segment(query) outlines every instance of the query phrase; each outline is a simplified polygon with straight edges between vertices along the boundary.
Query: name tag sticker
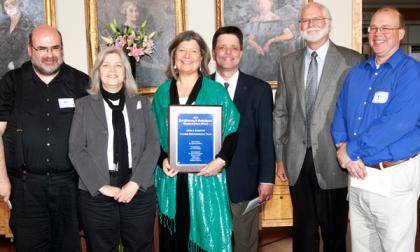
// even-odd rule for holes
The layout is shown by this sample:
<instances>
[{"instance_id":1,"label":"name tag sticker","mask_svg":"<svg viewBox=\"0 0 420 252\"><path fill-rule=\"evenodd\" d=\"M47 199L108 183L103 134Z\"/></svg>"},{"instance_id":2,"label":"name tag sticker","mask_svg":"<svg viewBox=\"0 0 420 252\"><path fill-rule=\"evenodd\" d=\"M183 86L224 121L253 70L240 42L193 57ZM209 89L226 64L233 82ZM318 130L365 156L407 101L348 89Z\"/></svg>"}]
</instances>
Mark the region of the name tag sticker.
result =
<instances>
[{"instance_id":1,"label":"name tag sticker","mask_svg":"<svg viewBox=\"0 0 420 252\"><path fill-rule=\"evenodd\" d=\"M73 108L75 107L74 98L59 98L58 100L60 109L67 108Z\"/></svg>"},{"instance_id":2,"label":"name tag sticker","mask_svg":"<svg viewBox=\"0 0 420 252\"><path fill-rule=\"evenodd\" d=\"M389 92L381 91L377 91L374 95L373 100L372 98L372 103L382 104L387 102L389 96Z\"/></svg>"},{"instance_id":3,"label":"name tag sticker","mask_svg":"<svg viewBox=\"0 0 420 252\"><path fill-rule=\"evenodd\" d=\"M139 102L138 100L136 108L138 110L142 108L142 104L140 100Z\"/></svg>"}]
</instances>

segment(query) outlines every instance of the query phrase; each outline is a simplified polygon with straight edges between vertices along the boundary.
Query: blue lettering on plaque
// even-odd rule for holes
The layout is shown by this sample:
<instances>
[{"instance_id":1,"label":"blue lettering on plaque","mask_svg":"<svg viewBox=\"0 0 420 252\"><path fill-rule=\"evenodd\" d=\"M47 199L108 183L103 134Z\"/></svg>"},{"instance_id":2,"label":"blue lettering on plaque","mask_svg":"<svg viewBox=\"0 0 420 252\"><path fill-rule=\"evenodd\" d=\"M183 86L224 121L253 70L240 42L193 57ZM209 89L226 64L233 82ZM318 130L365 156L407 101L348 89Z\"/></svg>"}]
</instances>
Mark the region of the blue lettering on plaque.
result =
<instances>
[{"instance_id":1,"label":"blue lettering on plaque","mask_svg":"<svg viewBox=\"0 0 420 252\"><path fill-rule=\"evenodd\" d=\"M178 119L178 150L177 157L178 165L205 165L214 159L214 145L213 141L214 137L213 126L214 121L212 114L179 114Z\"/></svg>"}]
</instances>

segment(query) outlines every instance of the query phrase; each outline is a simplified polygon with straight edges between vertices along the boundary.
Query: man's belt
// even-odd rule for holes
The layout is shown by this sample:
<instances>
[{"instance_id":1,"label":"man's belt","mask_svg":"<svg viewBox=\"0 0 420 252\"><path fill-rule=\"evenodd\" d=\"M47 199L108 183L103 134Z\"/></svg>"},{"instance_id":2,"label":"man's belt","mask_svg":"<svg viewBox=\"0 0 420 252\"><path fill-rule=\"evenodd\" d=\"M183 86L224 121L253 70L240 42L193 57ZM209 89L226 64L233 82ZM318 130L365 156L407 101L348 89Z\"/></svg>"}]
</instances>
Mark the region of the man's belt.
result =
<instances>
[{"instance_id":1,"label":"man's belt","mask_svg":"<svg viewBox=\"0 0 420 252\"><path fill-rule=\"evenodd\" d=\"M370 166L368 166L372 168L381 169L388 168L393 166L398 165L407 161L412 158L413 158L418 155L414 155L413 157L407 159L395 161L394 162L384 161Z\"/></svg>"}]
</instances>

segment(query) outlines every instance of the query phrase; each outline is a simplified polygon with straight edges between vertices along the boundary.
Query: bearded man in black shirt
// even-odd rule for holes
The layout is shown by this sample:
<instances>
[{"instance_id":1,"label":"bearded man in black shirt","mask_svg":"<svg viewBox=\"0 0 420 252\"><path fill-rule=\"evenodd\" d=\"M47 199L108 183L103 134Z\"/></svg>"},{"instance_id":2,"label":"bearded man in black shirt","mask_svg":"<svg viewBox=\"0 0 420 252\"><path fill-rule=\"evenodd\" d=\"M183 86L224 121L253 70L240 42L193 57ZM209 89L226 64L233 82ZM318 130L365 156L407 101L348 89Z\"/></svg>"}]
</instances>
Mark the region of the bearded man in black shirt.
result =
<instances>
[{"instance_id":1,"label":"bearded man in black shirt","mask_svg":"<svg viewBox=\"0 0 420 252\"><path fill-rule=\"evenodd\" d=\"M63 63L63 46L61 34L55 29L46 25L42 25L32 30L27 48L30 59L19 68L6 73L0 81L0 150L0 194L11 208L10 226L13 232L17 251L81 251L77 215L76 193L77 185L76 175L68 157L68 138L74 110L74 100L85 95L89 80L87 75Z\"/></svg>"}]
</instances>

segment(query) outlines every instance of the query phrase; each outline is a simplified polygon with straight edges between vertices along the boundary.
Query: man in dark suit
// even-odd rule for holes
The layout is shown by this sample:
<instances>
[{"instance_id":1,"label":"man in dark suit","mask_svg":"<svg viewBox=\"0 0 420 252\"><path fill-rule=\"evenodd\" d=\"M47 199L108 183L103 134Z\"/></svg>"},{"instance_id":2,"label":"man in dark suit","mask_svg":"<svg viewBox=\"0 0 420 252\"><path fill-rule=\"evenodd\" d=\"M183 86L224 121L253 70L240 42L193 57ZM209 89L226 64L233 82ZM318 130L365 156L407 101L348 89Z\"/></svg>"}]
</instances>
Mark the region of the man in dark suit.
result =
<instances>
[{"instance_id":1,"label":"man in dark suit","mask_svg":"<svg viewBox=\"0 0 420 252\"><path fill-rule=\"evenodd\" d=\"M300 31L306 43L306 48L298 50L280 59L280 65L279 86L276 95L274 113L274 139L276 148L277 164L277 173L281 180L289 181L293 210L293 251L319 251L319 230L320 226L325 251L347 251L345 246L348 209L348 204L346 200L347 190L347 173L339 167L336 157L335 147L330 134L330 127L334 112L334 105L345 76L351 67L362 59L359 53L352 50L334 45L329 39L329 34L331 27L331 17L327 8L319 3L309 3L303 7L300 13Z\"/></svg>"},{"instance_id":2,"label":"man in dark suit","mask_svg":"<svg viewBox=\"0 0 420 252\"><path fill-rule=\"evenodd\" d=\"M273 101L271 88L266 82L239 71L239 65L242 54L243 36L240 28L230 26L219 28L214 35L212 43L213 57L217 64L217 69L212 78L224 85L235 104L241 116L238 132L239 136L232 160L227 169L227 181L232 211L234 236L234 251L258 251L258 219L259 207L245 215L242 215L249 201L257 197L262 202L271 199L275 175L275 155L272 134L272 117Z\"/></svg>"}]
</instances>

